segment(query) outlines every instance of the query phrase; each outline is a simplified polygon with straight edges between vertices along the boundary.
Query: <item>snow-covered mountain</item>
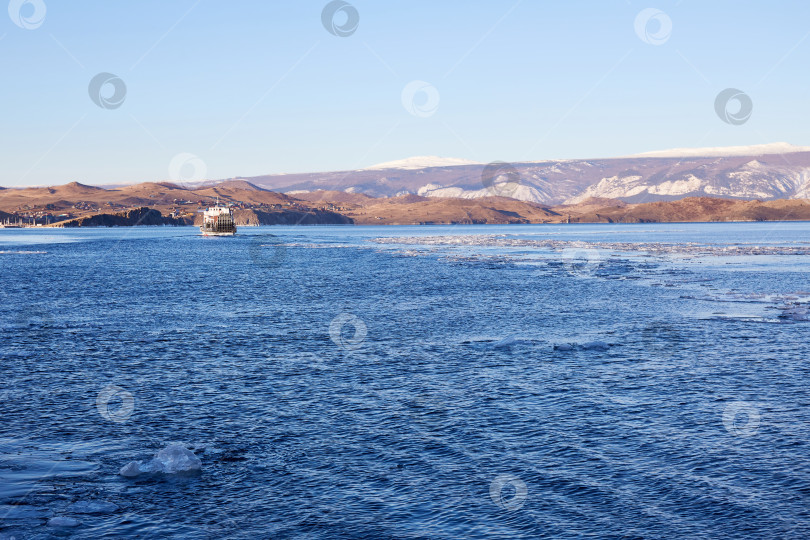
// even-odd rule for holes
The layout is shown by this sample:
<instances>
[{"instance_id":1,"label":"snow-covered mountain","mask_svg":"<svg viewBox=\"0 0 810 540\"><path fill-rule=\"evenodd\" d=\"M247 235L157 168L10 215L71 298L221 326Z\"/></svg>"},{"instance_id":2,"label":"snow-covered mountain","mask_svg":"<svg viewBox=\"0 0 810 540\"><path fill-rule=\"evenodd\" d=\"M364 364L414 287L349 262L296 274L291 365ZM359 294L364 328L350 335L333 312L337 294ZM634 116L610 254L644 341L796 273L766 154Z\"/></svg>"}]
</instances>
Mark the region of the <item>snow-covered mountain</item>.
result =
<instances>
[{"instance_id":1,"label":"snow-covered mountain","mask_svg":"<svg viewBox=\"0 0 810 540\"><path fill-rule=\"evenodd\" d=\"M628 157L720 157L743 156L754 156L774 154L783 154L803 152L810 152L810 147L804 146L797 146L784 142L744 146L718 147L690 148L681 148L659 151L647 152L633 155Z\"/></svg>"},{"instance_id":2,"label":"snow-covered mountain","mask_svg":"<svg viewBox=\"0 0 810 540\"><path fill-rule=\"evenodd\" d=\"M246 179L255 184L276 191L290 192L294 191L337 190L380 197L414 194L430 197L475 198L497 195L543 204L577 203L592 197L616 198L629 202L672 200L692 196L707 196L748 199L810 198L810 147L798 147L783 142L764 145L721 148L680 149L616 158L491 164L487 165L448 158L420 157L386 163L362 170L265 176Z\"/></svg>"},{"instance_id":3,"label":"snow-covered mountain","mask_svg":"<svg viewBox=\"0 0 810 540\"><path fill-rule=\"evenodd\" d=\"M457 158L447 158L435 156L417 156L409 158L382 163L365 168L364 170L399 169L409 170L436 167L441 167L465 165L475 165L480 163L474 161Z\"/></svg>"}]
</instances>

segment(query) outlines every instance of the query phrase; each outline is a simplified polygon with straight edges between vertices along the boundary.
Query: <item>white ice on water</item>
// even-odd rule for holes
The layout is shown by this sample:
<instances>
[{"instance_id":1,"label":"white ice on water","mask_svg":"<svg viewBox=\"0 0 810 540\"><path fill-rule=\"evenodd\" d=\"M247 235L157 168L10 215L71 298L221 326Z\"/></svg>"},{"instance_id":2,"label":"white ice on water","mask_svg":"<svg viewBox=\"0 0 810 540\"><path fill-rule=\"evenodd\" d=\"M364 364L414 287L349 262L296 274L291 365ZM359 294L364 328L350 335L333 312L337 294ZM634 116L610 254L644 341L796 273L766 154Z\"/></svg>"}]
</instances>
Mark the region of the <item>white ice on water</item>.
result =
<instances>
[{"instance_id":1,"label":"white ice on water","mask_svg":"<svg viewBox=\"0 0 810 540\"><path fill-rule=\"evenodd\" d=\"M697 260L702 264L705 258L719 258L718 264L738 264L751 257L810 256L810 241L792 242L788 245L762 244L740 242L722 243L679 242L675 243L651 242L616 242L523 238L505 234L461 234L453 235L378 237L369 241L397 253L412 255L433 255L444 252L448 261L549 263L549 267L561 266L567 273L579 278L629 279L640 280L653 286L678 287L684 291L680 298L715 303L762 304L763 308L757 316L747 313L721 313L711 318L784 323L810 322L810 292L804 291L792 293L720 291L702 284L714 282L713 276L694 273L695 266L679 266L680 261ZM600 350L601 346L586 347L583 343L556 344L557 350ZM792 268L803 272L804 262L791 261ZM488 348L504 347L495 343L487 343ZM770 260L766 259L765 264L775 264Z\"/></svg>"},{"instance_id":2,"label":"white ice on water","mask_svg":"<svg viewBox=\"0 0 810 540\"><path fill-rule=\"evenodd\" d=\"M193 473L201 471L201 461L195 454L184 446L179 444L170 444L165 448L157 452L151 460L144 462L133 461L121 469L119 474L126 477L136 477L142 474L166 474Z\"/></svg>"},{"instance_id":3,"label":"white ice on water","mask_svg":"<svg viewBox=\"0 0 810 540\"><path fill-rule=\"evenodd\" d=\"M514 336L508 336L504 338L491 344L490 346L495 349L502 348L508 348L518 343L519 340Z\"/></svg>"},{"instance_id":4,"label":"white ice on water","mask_svg":"<svg viewBox=\"0 0 810 540\"><path fill-rule=\"evenodd\" d=\"M483 338L476 338L463 342L474 349L481 350L511 349L513 347L523 345L532 345L538 340L521 338L515 335L510 335L501 339Z\"/></svg>"},{"instance_id":5,"label":"white ice on water","mask_svg":"<svg viewBox=\"0 0 810 540\"><path fill-rule=\"evenodd\" d=\"M678 243L646 242L599 242L558 240L550 239L538 240L512 237L505 235L445 235L441 236L385 237L371 239L373 243L388 245L460 246L475 247L549 249L557 251L568 250L596 250L612 252L639 252L657 255L666 254L694 256L741 256L764 255L810 255L810 245L781 246L777 245L760 245L744 243L722 244L707 244L694 242Z\"/></svg>"},{"instance_id":6,"label":"white ice on water","mask_svg":"<svg viewBox=\"0 0 810 540\"><path fill-rule=\"evenodd\" d=\"M555 351L606 351L616 344L599 340L580 342L575 341L560 343L553 343L543 340L521 338L515 335L511 335L499 340L487 338L473 339L463 342L476 350L493 350L510 349L516 346L524 345L531 346L541 343L552 346Z\"/></svg>"},{"instance_id":7,"label":"white ice on water","mask_svg":"<svg viewBox=\"0 0 810 540\"><path fill-rule=\"evenodd\" d=\"M783 312L778 316L783 319L787 319L797 321L810 321L810 309L805 305L789 304L784 306L780 306L779 309Z\"/></svg>"},{"instance_id":8,"label":"white ice on water","mask_svg":"<svg viewBox=\"0 0 810 540\"><path fill-rule=\"evenodd\" d=\"M553 345L554 350L561 351L585 350L600 351L604 351L609 349L611 345L606 342L597 340L583 343L562 343Z\"/></svg>"}]
</instances>

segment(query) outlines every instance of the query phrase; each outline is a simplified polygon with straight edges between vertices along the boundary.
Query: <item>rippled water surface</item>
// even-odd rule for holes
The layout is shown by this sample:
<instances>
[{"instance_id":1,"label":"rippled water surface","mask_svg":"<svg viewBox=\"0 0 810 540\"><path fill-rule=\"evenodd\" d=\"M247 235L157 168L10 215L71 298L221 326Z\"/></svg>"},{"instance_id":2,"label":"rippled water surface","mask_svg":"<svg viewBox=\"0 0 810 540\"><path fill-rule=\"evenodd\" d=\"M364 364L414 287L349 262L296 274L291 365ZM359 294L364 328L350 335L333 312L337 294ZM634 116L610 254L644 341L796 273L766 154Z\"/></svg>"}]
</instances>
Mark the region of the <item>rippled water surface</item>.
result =
<instances>
[{"instance_id":1,"label":"rippled water surface","mask_svg":"<svg viewBox=\"0 0 810 540\"><path fill-rule=\"evenodd\" d=\"M807 538L810 534L810 347L807 340L810 315L810 223L781 224L245 228L234 238L201 238L195 228L0 231L2 322L0 393L0 538L653 538ZM200 459L200 471L122 476L118 472L132 461L146 462L171 443L181 444ZM87 514L87 503L112 503Z\"/></svg>"}]
</instances>

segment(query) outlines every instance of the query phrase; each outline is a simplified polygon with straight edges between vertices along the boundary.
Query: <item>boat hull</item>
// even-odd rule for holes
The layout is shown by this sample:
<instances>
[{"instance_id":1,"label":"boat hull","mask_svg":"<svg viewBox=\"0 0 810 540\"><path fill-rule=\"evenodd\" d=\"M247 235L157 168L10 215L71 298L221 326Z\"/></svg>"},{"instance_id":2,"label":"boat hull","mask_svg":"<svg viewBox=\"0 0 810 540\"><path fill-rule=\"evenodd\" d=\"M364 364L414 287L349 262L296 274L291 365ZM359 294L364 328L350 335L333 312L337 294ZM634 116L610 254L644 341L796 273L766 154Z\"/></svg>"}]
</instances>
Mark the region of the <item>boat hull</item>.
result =
<instances>
[{"instance_id":1,"label":"boat hull","mask_svg":"<svg viewBox=\"0 0 810 540\"><path fill-rule=\"evenodd\" d=\"M235 230L231 231L223 232L216 231L206 230L202 227L200 229L203 236L234 236L236 232Z\"/></svg>"}]
</instances>

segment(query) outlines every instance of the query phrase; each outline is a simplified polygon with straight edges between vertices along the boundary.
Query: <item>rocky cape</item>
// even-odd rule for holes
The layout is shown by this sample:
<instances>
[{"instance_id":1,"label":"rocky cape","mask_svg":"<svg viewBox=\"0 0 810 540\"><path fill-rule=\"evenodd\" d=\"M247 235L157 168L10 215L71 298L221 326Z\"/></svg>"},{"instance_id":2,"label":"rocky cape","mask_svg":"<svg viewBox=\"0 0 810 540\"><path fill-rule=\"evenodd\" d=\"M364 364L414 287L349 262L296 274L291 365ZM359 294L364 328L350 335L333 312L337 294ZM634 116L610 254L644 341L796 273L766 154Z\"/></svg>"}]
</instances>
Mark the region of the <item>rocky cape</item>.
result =
<instances>
[{"instance_id":1,"label":"rocky cape","mask_svg":"<svg viewBox=\"0 0 810 540\"><path fill-rule=\"evenodd\" d=\"M102 213L69 220L53 225L59 227L103 227L126 226L157 226L164 225L173 226L202 225L202 216L198 216L193 219L168 217L162 215L158 210L143 207L114 214ZM281 225L314 225L337 224L354 224L353 219L337 213L315 209L308 211L289 211L267 212L255 210L235 210L234 215L234 220L237 226Z\"/></svg>"},{"instance_id":2,"label":"rocky cape","mask_svg":"<svg viewBox=\"0 0 810 540\"><path fill-rule=\"evenodd\" d=\"M176 226L187 225L185 220L163 216L158 210L142 207L127 211L111 214L97 214L69 220L57 224L54 226L67 227L103 227L126 226L150 226L167 225Z\"/></svg>"}]
</instances>

